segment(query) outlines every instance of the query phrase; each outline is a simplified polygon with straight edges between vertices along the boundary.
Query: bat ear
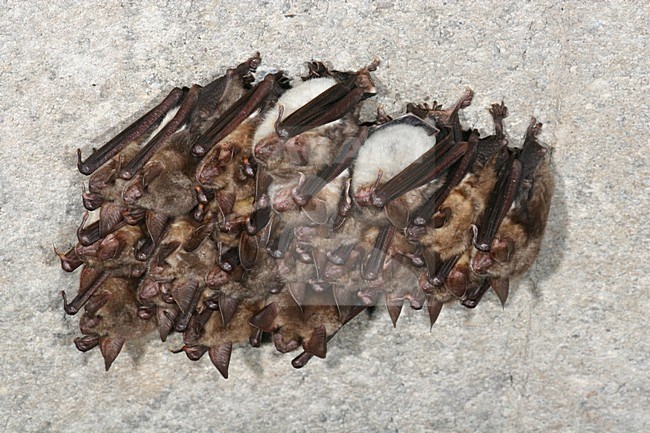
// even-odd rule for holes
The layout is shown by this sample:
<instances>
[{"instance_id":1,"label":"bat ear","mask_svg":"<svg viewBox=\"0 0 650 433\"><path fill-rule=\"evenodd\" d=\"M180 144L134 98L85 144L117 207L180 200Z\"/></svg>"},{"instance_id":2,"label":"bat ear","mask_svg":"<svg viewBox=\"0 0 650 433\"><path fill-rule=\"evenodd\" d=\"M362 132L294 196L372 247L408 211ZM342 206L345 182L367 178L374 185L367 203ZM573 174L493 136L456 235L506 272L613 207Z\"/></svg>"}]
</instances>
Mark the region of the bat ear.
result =
<instances>
[{"instance_id":1,"label":"bat ear","mask_svg":"<svg viewBox=\"0 0 650 433\"><path fill-rule=\"evenodd\" d=\"M104 337L100 339L99 345L101 353L105 361L105 370L108 371L112 364L119 354L125 342L125 338L121 337Z\"/></svg>"},{"instance_id":2,"label":"bat ear","mask_svg":"<svg viewBox=\"0 0 650 433\"><path fill-rule=\"evenodd\" d=\"M179 307L182 312L188 312L192 303L192 298L193 300L195 290L199 287L196 285L189 283L181 284L177 285L172 288L172 295L175 302Z\"/></svg>"},{"instance_id":3,"label":"bat ear","mask_svg":"<svg viewBox=\"0 0 650 433\"><path fill-rule=\"evenodd\" d=\"M156 213L152 211L147 211L145 218L146 227L150 237L156 245L159 243L163 234L164 233L169 221L168 215L160 213Z\"/></svg>"},{"instance_id":4,"label":"bat ear","mask_svg":"<svg viewBox=\"0 0 650 433\"><path fill-rule=\"evenodd\" d=\"M240 303L240 300L226 295L220 292L218 299L219 310L221 314L222 320L222 324L225 328L230 321L234 315Z\"/></svg>"},{"instance_id":5,"label":"bat ear","mask_svg":"<svg viewBox=\"0 0 650 433\"><path fill-rule=\"evenodd\" d=\"M243 231L240 237L239 250L239 257L241 265L245 270L251 270L255 265L257 259L258 251L258 244L256 236L252 236Z\"/></svg>"},{"instance_id":6,"label":"bat ear","mask_svg":"<svg viewBox=\"0 0 650 433\"><path fill-rule=\"evenodd\" d=\"M199 248L205 239L211 234L214 229L214 223L208 223L200 226L195 229L192 234L189 240L184 243L183 248L185 252L192 252Z\"/></svg>"},{"instance_id":7,"label":"bat ear","mask_svg":"<svg viewBox=\"0 0 650 433\"><path fill-rule=\"evenodd\" d=\"M208 351L209 356L211 361L220 373L224 379L228 379L228 370L231 357L232 349L232 342L227 342L220 346L216 347L211 347Z\"/></svg>"},{"instance_id":8,"label":"bat ear","mask_svg":"<svg viewBox=\"0 0 650 433\"><path fill-rule=\"evenodd\" d=\"M490 278L490 285L491 287L497 295L503 307L504 306L508 296L509 290L509 278Z\"/></svg>"},{"instance_id":9,"label":"bat ear","mask_svg":"<svg viewBox=\"0 0 650 433\"><path fill-rule=\"evenodd\" d=\"M386 294L386 298L385 300L387 309L393 325L395 328L398 319L402 311L403 305L403 300L399 299L396 299L388 294Z\"/></svg>"},{"instance_id":10,"label":"bat ear","mask_svg":"<svg viewBox=\"0 0 650 433\"><path fill-rule=\"evenodd\" d=\"M272 333L275 329L274 323L277 316L279 312L279 307L274 301L266 306L249 320L250 325L256 328L268 333Z\"/></svg>"},{"instance_id":11,"label":"bat ear","mask_svg":"<svg viewBox=\"0 0 650 433\"><path fill-rule=\"evenodd\" d=\"M399 198L390 202L385 206L385 210L386 216L392 224L400 230L406 228L408 224L409 220L409 211L407 206Z\"/></svg>"},{"instance_id":12,"label":"bat ear","mask_svg":"<svg viewBox=\"0 0 650 433\"><path fill-rule=\"evenodd\" d=\"M257 244L257 239L255 236L251 236L243 231L239 239L239 261L244 269L248 271L252 269L255 265L257 258L258 247Z\"/></svg>"},{"instance_id":13,"label":"bat ear","mask_svg":"<svg viewBox=\"0 0 650 433\"><path fill-rule=\"evenodd\" d=\"M442 309L443 303L437 300L431 295L427 295L427 305L430 322L430 327L432 328L436 321Z\"/></svg>"},{"instance_id":14,"label":"bat ear","mask_svg":"<svg viewBox=\"0 0 650 433\"><path fill-rule=\"evenodd\" d=\"M325 327L322 324L314 329L309 339L303 342L303 349L307 352L315 355L320 358L325 358L327 351L327 335Z\"/></svg>"},{"instance_id":15,"label":"bat ear","mask_svg":"<svg viewBox=\"0 0 650 433\"><path fill-rule=\"evenodd\" d=\"M174 323L180 312L180 310L175 304L167 308L158 308L156 316L157 316L158 327L159 335L162 341L165 342L167 337L174 327Z\"/></svg>"}]
</instances>

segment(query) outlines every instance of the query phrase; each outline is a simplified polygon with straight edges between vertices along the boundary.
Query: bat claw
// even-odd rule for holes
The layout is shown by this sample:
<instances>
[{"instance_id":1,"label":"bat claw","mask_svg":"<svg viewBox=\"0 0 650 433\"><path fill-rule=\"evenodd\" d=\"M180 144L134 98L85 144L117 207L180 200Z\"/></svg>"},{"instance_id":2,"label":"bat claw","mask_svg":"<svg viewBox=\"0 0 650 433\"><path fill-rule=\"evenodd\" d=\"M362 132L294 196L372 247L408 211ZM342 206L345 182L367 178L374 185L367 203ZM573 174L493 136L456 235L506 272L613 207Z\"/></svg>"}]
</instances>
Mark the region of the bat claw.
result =
<instances>
[{"instance_id":1,"label":"bat claw","mask_svg":"<svg viewBox=\"0 0 650 433\"><path fill-rule=\"evenodd\" d=\"M66 293L63 289L61 292L64 304L64 309L67 315L75 315L79 310L79 309L69 304L68 305Z\"/></svg>"},{"instance_id":2,"label":"bat claw","mask_svg":"<svg viewBox=\"0 0 650 433\"><path fill-rule=\"evenodd\" d=\"M380 125L382 125L389 122L393 120L391 116L387 114L383 106L378 104L376 112L376 122Z\"/></svg>"},{"instance_id":3,"label":"bat claw","mask_svg":"<svg viewBox=\"0 0 650 433\"><path fill-rule=\"evenodd\" d=\"M61 264L62 269L67 272L72 272L84 263L82 259L78 256L76 251L76 247L72 248L65 253L60 252L53 244L53 249L55 254L59 257Z\"/></svg>"},{"instance_id":4,"label":"bat claw","mask_svg":"<svg viewBox=\"0 0 650 433\"><path fill-rule=\"evenodd\" d=\"M282 122L284 114L285 109L283 105L279 103L277 104L278 114L278 115L276 120L274 124L274 128L278 137L285 139L289 138L289 133L283 128L282 127Z\"/></svg>"},{"instance_id":5,"label":"bat claw","mask_svg":"<svg viewBox=\"0 0 650 433\"><path fill-rule=\"evenodd\" d=\"M541 122L537 122L537 121L536 117L532 116L527 130L526 137L527 138L533 139L537 137L541 131L543 125Z\"/></svg>"},{"instance_id":6,"label":"bat claw","mask_svg":"<svg viewBox=\"0 0 650 433\"><path fill-rule=\"evenodd\" d=\"M78 169L82 174L87 175L91 174L92 172L89 167L85 166L82 161L82 153L80 148L77 148L76 152L77 154L77 165Z\"/></svg>"},{"instance_id":7,"label":"bat claw","mask_svg":"<svg viewBox=\"0 0 650 433\"><path fill-rule=\"evenodd\" d=\"M496 124L497 122L496 118L497 119L501 119L501 120L508 117L508 109L505 105L503 100L500 104L496 103L491 105L489 111L495 121Z\"/></svg>"},{"instance_id":8,"label":"bat claw","mask_svg":"<svg viewBox=\"0 0 650 433\"><path fill-rule=\"evenodd\" d=\"M345 264L345 263L357 244L355 243L351 243L349 244L345 244L340 246L335 250L331 252L326 253L327 257L330 261L332 263L339 266Z\"/></svg>"},{"instance_id":9,"label":"bat claw","mask_svg":"<svg viewBox=\"0 0 650 433\"><path fill-rule=\"evenodd\" d=\"M137 311L137 316L142 320L146 321L150 320L153 315L153 312L154 308L152 307L140 306Z\"/></svg>"},{"instance_id":10,"label":"bat claw","mask_svg":"<svg viewBox=\"0 0 650 433\"><path fill-rule=\"evenodd\" d=\"M372 72L376 71L378 67L381 63L381 59L378 57L374 57L372 61L365 69L366 69L371 72Z\"/></svg>"},{"instance_id":11,"label":"bat claw","mask_svg":"<svg viewBox=\"0 0 650 433\"><path fill-rule=\"evenodd\" d=\"M263 331L262 331L258 329L254 329L251 334L249 338L249 343L251 346L256 348L261 346L262 341Z\"/></svg>"},{"instance_id":12,"label":"bat claw","mask_svg":"<svg viewBox=\"0 0 650 433\"><path fill-rule=\"evenodd\" d=\"M379 297L379 291L369 288L365 288L358 291L357 295L364 307L367 307L375 305Z\"/></svg>"},{"instance_id":13,"label":"bat claw","mask_svg":"<svg viewBox=\"0 0 650 433\"><path fill-rule=\"evenodd\" d=\"M250 72L255 72L261 63L261 56L259 51L256 51L254 55L250 57L247 61L248 65L248 68Z\"/></svg>"}]
</instances>

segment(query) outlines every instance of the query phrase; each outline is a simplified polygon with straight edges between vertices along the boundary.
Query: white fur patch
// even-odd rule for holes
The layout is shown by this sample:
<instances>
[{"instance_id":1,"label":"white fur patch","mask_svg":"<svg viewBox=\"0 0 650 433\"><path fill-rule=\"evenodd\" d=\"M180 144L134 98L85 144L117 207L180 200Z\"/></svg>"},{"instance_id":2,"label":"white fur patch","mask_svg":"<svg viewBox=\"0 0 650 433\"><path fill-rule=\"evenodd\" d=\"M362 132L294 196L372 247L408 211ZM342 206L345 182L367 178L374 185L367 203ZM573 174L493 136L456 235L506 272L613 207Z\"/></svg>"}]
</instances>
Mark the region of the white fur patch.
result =
<instances>
[{"instance_id":1,"label":"white fur patch","mask_svg":"<svg viewBox=\"0 0 650 433\"><path fill-rule=\"evenodd\" d=\"M283 118L285 119L294 112L323 92L334 85L337 82L332 78L324 77L326 78L317 78L306 81L299 85L286 91L279 99L276 105L266 113L264 119L259 126L255 133L253 141L254 144L275 132L275 123L278 117L278 105L281 104L284 108Z\"/></svg>"},{"instance_id":2,"label":"white fur patch","mask_svg":"<svg viewBox=\"0 0 650 433\"><path fill-rule=\"evenodd\" d=\"M396 175L436 144L435 136L429 136L423 128L404 124L397 124L393 126L388 125L371 135L365 142L361 148L355 163L352 184L353 191L357 191L360 186L374 183L380 168L383 173L381 182L385 182Z\"/></svg>"},{"instance_id":3,"label":"white fur patch","mask_svg":"<svg viewBox=\"0 0 650 433\"><path fill-rule=\"evenodd\" d=\"M147 139L147 142L151 140L156 135L171 121L180 109L181 105L180 104L168 111L164 118L155 130L151 133ZM184 129L185 125L182 125L178 130Z\"/></svg>"}]
</instances>

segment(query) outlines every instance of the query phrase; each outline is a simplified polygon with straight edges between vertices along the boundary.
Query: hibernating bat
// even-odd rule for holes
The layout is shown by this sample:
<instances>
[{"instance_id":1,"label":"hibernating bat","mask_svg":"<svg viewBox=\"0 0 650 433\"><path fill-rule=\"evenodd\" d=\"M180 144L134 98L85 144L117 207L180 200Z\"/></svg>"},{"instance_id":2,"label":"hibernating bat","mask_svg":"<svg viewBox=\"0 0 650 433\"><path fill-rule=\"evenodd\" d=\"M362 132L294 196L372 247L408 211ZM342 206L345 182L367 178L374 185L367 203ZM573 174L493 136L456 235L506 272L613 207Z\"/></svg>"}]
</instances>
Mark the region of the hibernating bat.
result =
<instances>
[{"instance_id":1,"label":"hibernating bat","mask_svg":"<svg viewBox=\"0 0 650 433\"><path fill-rule=\"evenodd\" d=\"M347 323L367 308L383 301L395 326L405 301L414 309L426 308L432 326L444 304L455 300L472 309L490 287L505 304L511 278L525 273L537 256L548 215L553 187L547 151L537 140L541 125L532 119L521 149L508 146L503 123L509 112L503 103L490 106L496 132L486 137L461 125L458 112L470 105L474 93L468 89L453 106L409 104L404 115L393 118L380 111L373 123L360 120L361 104L377 92L371 75L379 61L353 72L336 71L319 62L308 63L308 74L295 84L281 72L257 74L261 59L258 53L205 86L173 89L165 99L84 160L79 150L78 169L90 178L81 199L86 210L73 249L57 253L67 273L81 267L79 291L71 301L63 292L65 312L72 315L83 309L76 346L83 352L99 346L108 370L127 341L156 331L164 342L171 332L182 333L183 345L177 349L196 361L206 353L223 377L227 377L232 348L243 343L259 346L267 334L279 352L301 351L291 363L299 369L314 356L325 358L328 341Z\"/></svg>"}]
</instances>

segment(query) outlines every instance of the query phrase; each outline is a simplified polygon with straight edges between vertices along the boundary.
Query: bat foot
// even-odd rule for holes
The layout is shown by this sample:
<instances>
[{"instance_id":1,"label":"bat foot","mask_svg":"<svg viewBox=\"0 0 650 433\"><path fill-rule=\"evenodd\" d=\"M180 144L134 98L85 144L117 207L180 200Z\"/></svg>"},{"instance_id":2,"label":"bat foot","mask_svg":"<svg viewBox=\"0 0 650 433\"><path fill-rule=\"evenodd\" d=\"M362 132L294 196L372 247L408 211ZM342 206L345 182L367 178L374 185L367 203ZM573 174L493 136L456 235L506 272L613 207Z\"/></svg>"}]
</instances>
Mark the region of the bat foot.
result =
<instances>
[{"instance_id":1,"label":"bat foot","mask_svg":"<svg viewBox=\"0 0 650 433\"><path fill-rule=\"evenodd\" d=\"M472 259L471 264L471 269L475 274L480 275L486 275L490 267L494 264L494 260L492 256L489 251L478 251Z\"/></svg>"},{"instance_id":2,"label":"bat foot","mask_svg":"<svg viewBox=\"0 0 650 433\"><path fill-rule=\"evenodd\" d=\"M300 342L294 339L285 340L281 332L274 332L273 335L273 342L277 350L281 353L287 353L295 350L300 346Z\"/></svg>"},{"instance_id":3,"label":"bat foot","mask_svg":"<svg viewBox=\"0 0 650 433\"><path fill-rule=\"evenodd\" d=\"M490 280L486 278L482 282L481 284L469 290L465 298L461 302L462 305L468 308L472 309L476 307L480 301L485 292L490 288Z\"/></svg>"},{"instance_id":4,"label":"bat foot","mask_svg":"<svg viewBox=\"0 0 650 433\"><path fill-rule=\"evenodd\" d=\"M74 343L77 349L82 352L86 352L96 347L100 344L100 338L95 335L85 335L82 337L78 337L74 339Z\"/></svg>"},{"instance_id":5,"label":"bat foot","mask_svg":"<svg viewBox=\"0 0 650 433\"><path fill-rule=\"evenodd\" d=\"M526 135L526 139L534 139L538 136L541 131L543 125L541 122L537 122L537 119L533 116L531 116L531 118L527 131Z\"/></svg>"},{"instance_id":6,"label":"bat foot","mask_svg":"<svg viewBox=\"0 0 650 433\"><path fill-rule=\"evenodd\" d=\"M306 352L302 352L302 353L292 360L291 364L295 369L299 369L305 366L314 355L310 353Z\"/></svg>"},{"instance_id":7,"label":"bat foot","mask_svg":"<svg viewBox=\"0 0 650 433\"><path fill-rule=\"evenodd\" d=\"M180 349L172 350L172 353L177 353L184 352L188 358L192 361L197 361L206 353L208 349L206 346L198 345L192 345L194 346L187 345L183 345Z\"/></svg>"}]
</instances>

